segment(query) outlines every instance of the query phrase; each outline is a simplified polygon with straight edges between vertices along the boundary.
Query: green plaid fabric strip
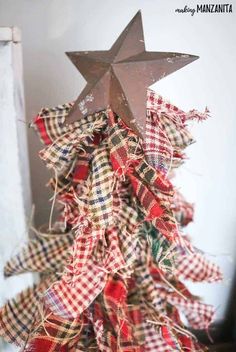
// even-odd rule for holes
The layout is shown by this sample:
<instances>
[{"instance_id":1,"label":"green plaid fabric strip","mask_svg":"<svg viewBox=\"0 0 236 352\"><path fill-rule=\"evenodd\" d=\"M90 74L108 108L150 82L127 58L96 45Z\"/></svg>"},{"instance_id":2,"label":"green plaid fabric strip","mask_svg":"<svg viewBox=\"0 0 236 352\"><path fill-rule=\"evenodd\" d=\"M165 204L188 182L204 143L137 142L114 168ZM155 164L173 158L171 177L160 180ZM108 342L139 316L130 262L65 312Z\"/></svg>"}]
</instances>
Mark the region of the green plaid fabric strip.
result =
<instances>
[{"instance_id":1,"label":"green plaid fabric strip","mask_svg":"<svg viewBox=\"0 0 236 352\"><path fill-rule=\"evenodd\" d=\"M151 187L149 188L156 190L156 192L165 194L169 196L173 196L174 192L173 187L170 181L166 178L164 174L160 171L157 173L155 169L150 165L147 163L145 159L142 159L135 168L135 170L140 178L141 179Z\"/></svg>"},{"instance_id":2,"label":"green plaid fabric strip","mask_svg":"<svg viewBox=\"0 0 236 352\"><path fill-rule=\"evenodd\" d=\"M158 231L152 224L148 222L144 222L142 226L139 231L139 236L147 241L149 245L151 252L153 260L163 272L167 272L172 273L175 267L176 262L175 261L177 253L177 249L175 245L170 246L170 244L166 238L161 235Z\"/></svg>"},{"instance_id":3,"label":"green plaid fabric strip","mask_svg":"<svg viewBox=\"0 0 236 352\"><path fill-rule=\"evenodd\" d=\"M27 272L54 272L58 270L63 270L63 266L65 265L68 255L68 248L72 245L74 236L70 234L53 234L46 236L42 236L38 235L35 239L29 241L26 247L25 247L15 256L8 261L5 265L4 269L4 273L5 277L10 277L10 276Z\"/></svg>"}]
</instances>

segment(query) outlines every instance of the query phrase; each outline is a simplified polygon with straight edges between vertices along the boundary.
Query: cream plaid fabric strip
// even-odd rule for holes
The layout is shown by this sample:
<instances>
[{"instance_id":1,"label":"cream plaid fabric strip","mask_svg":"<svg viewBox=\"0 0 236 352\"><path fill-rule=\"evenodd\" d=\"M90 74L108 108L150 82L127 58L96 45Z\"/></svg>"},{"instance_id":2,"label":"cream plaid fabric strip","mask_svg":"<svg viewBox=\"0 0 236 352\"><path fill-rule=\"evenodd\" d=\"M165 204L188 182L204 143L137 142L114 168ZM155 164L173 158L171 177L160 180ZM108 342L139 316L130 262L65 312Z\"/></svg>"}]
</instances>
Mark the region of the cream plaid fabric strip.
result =
<instances>
[{"instance_id":1,"label":"cream plaid fabric strip","mask_svg":"<svg viewBox=\"0 0 236 352\"><path fill-rule=\"evenodd\" d=\"M0 336L4 338L7 342L17 344L15 345L21 346L25 344L33 330L34 324L36 321L40 321L41 318L39 308L39 303L42 294L56 278L54 274L44 279L43 281L36 285L23 291L14 298L8 301L0 310Z\"/></svg>"},{"instance_id":2,"label":"cream plaid fabric strip","mask_svg":"<svg viewBox=\"0 0 236 352\"><path fill-rule=\"evenodd\" d=\"M53 140L57 138L63 133L65 132L64 122L67 116L73 105L73 103L67 103L53 108L43 108L35 118L31 124L31 125L36 131L42 143L47 145L52 143Z\"/></svg>"},{"instance_id":3,"label":"cream plaid fabric strip","mask_svg":"<svg viewBox=\"0 0 236 352\"><path fill-rule=\"evenodd\" d=\"M52 234L50 235L42 236L38 235L34 240L30 240L28 244L15 256L10 259L5 265L4 269L4 273L5 277L9 277L15 275L27 272L54 272L62 269L68 257L68 250L71 244L73 243L74 235L70 234Z\"/></svg>"},{"instance_id":4,"label":"cream plaid fabric strip","mask_svg":"<svg viewBox=\"0 0 236 352\"><path fill-rule=\"evenodd\" d=\"M136 254L135 249L137 244L139 231L140 226L138 220L139 216L136 208L130 206L123 201L119 209L114 209L114 216L116 220L119 233L119 239L121 251L123 254L126 265L125 269L121 270L122 274L126 276L130 276L133 271L134 264L136 260Z\"/></svg>"},{"instance_id":5,"label":"cream plaid fabric strip","mask_svg":"<svg viewBox=\"0 0 236 352\"><path fill-rule=\"evenodd\" d=\"M159 124L164 132L166 133L167 137L171 144L173 148L178 149L178 148L182 149L186 147L194 142L193 138L185 126L181 125L179 126L172 120L167 116L163 115L161 115L161 116L156 122L154 117L154 122L159 123Z\"/></svg>"},{"instance_id":6,"label":"cream plaid fabric strip","mask_svg":"<svg viewBox=\"0 0 236 352\"><path fill-rule=\"evenodd\" d=\"M94 150L93 157L90 168L89 184L88 205L88 214L91 219L93 226L101 228L113 224L113 197L114 175L109 159L109 151L107 143L104 141L98 148Z\"/></svg>"},{"instance_id":7,"label":"cream plaid fabric strip","mask_svg":"<svg viewBox=\"0 0 236 352\"><path fill-rule=\"evenodd\" d=\"M39 136L42 143L48 145L52 143L64 134L68 132L72 132L75 128L81 128L84 132L87 128L88 124L93 124L94 118L99 119L101 116L106 114L106 112L100 112L93 115L89 115L75 122L68 125L64 123L66 120L72 107L73 107L73 103L68 103L51 108L43 108L40 112L35 118L31 124L31 125L36 131Z\"/></svg>"},{"instance_id":8,"label":"cream plaid fabric strip","mask_svg":"<svg viewBox=\"0 0 236 352\"><path fill-rule=\"evenodd\" d=\"M83 144L87 145L88 140L92 138L94 133L104 129L107 123L106 120L106 115L103 113L99 115L87 116L87 122L83 124L81 120L80 123L77 127L72 128L71 124L67 127L66 132L53 141L53 143L40 151L39 155L41 159L45 162L48 168L56 168L60 173L64 168L68 168L68 166L75 159L77 154L83 149Z\"/></svg>"}]
</instances>

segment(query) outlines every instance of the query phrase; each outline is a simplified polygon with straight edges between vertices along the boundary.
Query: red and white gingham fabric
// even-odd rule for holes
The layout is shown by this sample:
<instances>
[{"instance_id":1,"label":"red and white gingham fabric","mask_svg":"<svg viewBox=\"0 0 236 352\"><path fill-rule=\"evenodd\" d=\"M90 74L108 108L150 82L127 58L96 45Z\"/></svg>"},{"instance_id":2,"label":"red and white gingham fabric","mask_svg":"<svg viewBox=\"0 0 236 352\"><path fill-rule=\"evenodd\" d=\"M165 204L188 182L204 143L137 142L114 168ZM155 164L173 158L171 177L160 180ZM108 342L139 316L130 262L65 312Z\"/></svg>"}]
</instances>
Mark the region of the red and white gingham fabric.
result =
<instances>
[{"instance_id":1,"label":"red and white gingham fabric","mask_svg":"<svg viewBox=\"0 0 236 352\"><path fill-rule=\"evenodd\" d=\"M145 336L145 352L175 352L171 348L161 336L157 331L152 324L148 323L150 324L144 322L143 325L143 329Z\"/></svg>"},{"instance_id":2,"label":"red and white gingham fabric","mask_svg":"<svg viewBox=\"0 0 236 352\"><path fill-rule=\"evenodd\" d=\"M66 270L60 281L55 282L46 292L44 296L45 303L53 313L59 316L67 318L77 318L94 300L103 289L106 283L108 273L114 273L123 268L126 264L120 250L118 241L116 228L112 228L106 232L109 243L109 247L104 251L107 251L103 262L96 262L93 255L93 251L99 239L100 240L104 241L104 232L98 230L95 237L96 231L92 231L91 236L88 236L87 242L81 235L76 239L72 251L71 263L67 266Z\"/></svg>"},{"instance_id":3,"label":"red and white gingham fabric","mask_svg":"<svg viewBox=\"0 0 236 352\"><path fill-rule=\"evenodd\" d=\"M215 282L222 281L223 275L220 269L216 264L209 261L205 258L203 254L197 252L195 253L191 253L191 255L180 255L177 257L177 261L175 275L183 279L190 280L194 282Z\"/></svg>"},{"instance_id":4,"label":"red and white gingham fabric","mask_svg":"<svg viewBox=\"0 0 236 352\"><path fill-rule=\"evenodd\" d=\"M161 114L165 115L171 118L172 120L177 122L184 127L187 120L197 119L198 120L204 120L208 118L209 116L209 111L206 107L204 114L194 109L189 111L187 113L180 109L175 105L170 103L167 99L165 99L160 95L154 91L148 88L147 93L147 111L150 112L154 112L160 115Z\"/></svg>"},{"instance_id":5,"label":"red and white gingham fabric","mask_svg":"<svg viewBox=\"0 0 236 352\"><path fill-rule=\"evenodd\" d=\"M162 283L162 287L156 286L156 290L161 298L166 302L177 308L183 312L192 328L197 329L207 329L212 321L214 317L215 311L214 307L201 302L197 299L192 299L194 298L188 297L184 298L183 296L176 292L172 292L164 287L165 284Z\"/></svg>"},{"instance_id":6,"label":"red and white gingham fabric","mask_svg":"<svg viewBox=\"0 0 236 352\"><path fill-rule=\"evenodd\" d=\"M103 321L101 318L100 320L96 320L93 325L95 333L97 343L99 350L99 351L104 352L111 352L111 348L108 346L104 340L104 330Z\"/></svg>"},{"instance_id":7,"label":"red and white gingham fabric","mask_svg":"<svg viewBox=\"0 0 236 352\"><path fill-rule=\"evenodd\" d=\"M174 213L174 215L180 226L187 226L192 220L193 222L194 210L194 205L191 203L187 202L182 194L176 189L174 194L173 201L172 209Z\"/></svg>"},{"instance_id":8,"label":"red and white gingham fabric","mask_svg":"<svg viewBox=\"0 0 236 352\"><path fill-rule=\"evenodd\" d=\"M194 141L186 126L185 122L189 119L195 119L202 120L208 118L208 110L206 109L205 113L200 113L195 110L190 111L187 113L165 100L159 95L153 91L148 90L147 95L147 109L146 132L145 140L143 146L146 157L148 161L154 168L162 171L165 173L173 167L179 166L185 157L183 149Z\"/></svg>"}]
</instances>

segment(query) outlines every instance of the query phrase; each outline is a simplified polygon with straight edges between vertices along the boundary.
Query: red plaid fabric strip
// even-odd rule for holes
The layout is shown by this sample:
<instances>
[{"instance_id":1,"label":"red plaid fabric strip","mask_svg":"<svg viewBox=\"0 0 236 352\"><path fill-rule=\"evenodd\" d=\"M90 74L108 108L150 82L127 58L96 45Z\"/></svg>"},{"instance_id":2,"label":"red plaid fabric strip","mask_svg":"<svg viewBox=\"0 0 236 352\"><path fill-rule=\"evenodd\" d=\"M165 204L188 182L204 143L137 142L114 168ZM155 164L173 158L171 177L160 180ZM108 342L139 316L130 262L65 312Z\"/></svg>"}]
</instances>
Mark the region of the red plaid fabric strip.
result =
<instances>
[{"instance_id":1,"label":"red plaid fabric strip","mask_svg":"<svg viewBox=\"0 0 236 352\"><path fill-rule=\"evenodd\" d=\"M54 192L58 195L62 195L66 192L69 192L71 187L72 187L76 184L81 182L82 181L87 180L89 173L89 164L90 158L86 155L83 154L83 156L79 156L79 160L76 160L75 165L73 167L74 161L67 167L69 168L64 170L56 177L51 178L48 183L52 188Z\"/></svg>"},{"instance_id":2,"label":"red plaid fabric strip","mask_svg":"<svg viewBox=\"0 0 236 352\"><path fill-rule=\"evenodd\" d=\"M141 318L139 310L137 312L137 307L127 305L127 288L124 284L121 279L109 277L103 293L96 301L94 306L93 319L99 350L112 352L121 351L126 352L130 351L137 352L144 352L144 340L140 341L140 336L135 328L141 327Z\"/></svg>"},{"instance_id":3,"label":"red plaid fabric strip","mask_svg":"<svg viewBox=\"0 0 236 352\"><path fill-rule=\"evenodd\" d=\"M124 260L119 248L117 235L113 228L109 232L107 229L107 233L109 244L108 251L102 263L96 263L92 258L92 249L94 249L99 239L102 239L102 233L98 231L98 235L94 240L93 235L91 238L93 242L91 243L84 241L82 236L83 245L77 246L76 239L73 248L74 254L71 259L71 263L67 266L65 274L62 276L61 280L53 284L51 288L45 293L45 301L48 307L57 315L68 318L75 318L79 316L94 300L103 289L106 283L107 275L111 272L116 272L125 266ZM86 249L88 245L89 250Z\"/></svg>"},{"instance_id":4,"label":"red plaid fabric strip","mask_svg":"<svg viewBox=\"0 0 236 352\"><path fill-rule=\"evenodd\" d=\"M152 187L156 189L160 192L168 195L170 196L174 195L173 186L171 183L160 170L158 173L153 167L148 164L144 159L139 162L135 168L136 173L140 176L139 177Z\"/></svg>"},{"instance_id":5,"label":"red plaid fabric strip","mask_svg":"<svg viewBox=\"0 0 236 352\"><path fill-rule=\"evenodd\" d=\"M159 217L163 214L163 211L159 204L157 197L141 182L138 178L131 174L129 176L134 191L142 206L145 210L146 216L147 219L151 219Z\"/></svg>"},{"instance_id":6,"label":"red plaid fabric strip","mask_svg":"<svg viewBox=\"0 0 236 352\"><path fill-rule=\"evenodd\" d=\"M127 288L125 284L122 279L114 278L110 277L108 280L104 289L103 295L104 307L107 312L108 317L111 324L114 330L119 341L118 342L122 350L125 351L130 350L134 352L140 352L140 347L137 341L135 341L134 332L131 323L127 314L128 310L127 303Z\"/></svg>"},{"instance_id":7,"label":"red plaid fabric strip","mask_svg":"<svg viewBox=\"0 0 236 352\"><path fill-rule=\"evenodd\" d=\"M139 292L138 288L137 283L134 278L134 276L133 276L126 281L127 285L127 313L128 319L132 324L134 339L139 346L143 348L143 351L145 351L145 344L146 346L145 335L143 329L143 325L144 317L142 313L140 304L141 300L140 292Z\"/></svg>"},{"instance_id":8,"label":"red plaid fabric strip","mask_svg":"<svg viewBox=\"0 0 236 352\"><path fill-rule=\"evenodd\" d=\"M216 264L209 261L200 253L195 252L190 255L179 255L177 260L176 271L176 276L186 280L190 280L194 282L215 282L222 281L223 275L219 268Z\"/></svg>"},{"instance_id":9,"label":"red plaid fabric strip","mask_svg":"<svg viewBox=\"0 0 236 352\"><path fill-rule=\"evenodd\" d=\"M160 334L162 337L165 342L166 340L167 345L173 349L174 350L181 351L181 347L180 343L179 343L177 338L173 332L172 331L170 327L166 325L162 325L160 328Z\"/></svg>"},{"instance_id":10,"label":"red plaid fabric strip","mask_svg":"<svg viewBox=\"0 0 236 352\"><path fill-rule=\"evenodd\" d=\"M84 327L77 338L70 341L67 346L67 350L71 352L93 352L98 350L98 346L97 344L93 326L91 321L89 320L88 319L88 323L84 324Z\"/></svg>"},{"instance_id":11,"label":"red plaid fabric strip","mask_svg":"<svg viewBox=\"0 0 236 352\"><path fill-rule=\"evenodd\" d=\"M61 221L63 221L66 227L66 225L70 225L74 226L78 224L79 222L80 217L81 213L79 210L77 200L75 196L75 192L73 188L71 188L68 192L64 191L63 193L58 196L58 203L62 205L62 210L60 216ZM81 186L82 185L78 186L81 187Z\"/></svg>"},{"instance_id":12,"label":"red plaid fabric strip","mask_svg":"<svg viewBox=\"0 0 236 352\"><path fill-rule=\"evenodd\" d=\"M171 166L171 162L173 153L173 149L171 144L166 137L163 131L161 131L157 124L154 121L151 116L146 119L146 136L145 141L143 145L144 150L148 163L156 169L161 171L165 174Z\"/></svg>"},{"instance_id":13,"label":"red plaid fabric strip","mask_svg":"<svg viewBox=\"0 0 236 352\"><path fill-rule=\"evenodd\" d=\"M81 309L80 303L84 303L85 295L84 288L90 290L90 296L92 293L92 289L95 285L96 275L98 271L91 261L91 258L93 251L99 240L103 238L103 231L97 231L92 234L86 223L80 234L76 236L73 246L71 250L70 262L67 266L65 272L60 281L55 283L45 294L45 299L52 310L56 314L63 317L73 318L78 316L76 312L77 307ZM82 273L87 270L87 276ZM76 301L76 298L78 292L80 295ZM98 294L100 292L98 288Z\"/></svg>"},{"instance_id":14,"label":"red plaid fabric strip","mask_svg":"<svg viewBox=\"0 0 236 352\"><path fill-rule=\"evenodd\" d=\"M43 321L36 325L24 350L24 351L28 352L35 351L47 351L52 352L57 351L61 351L65 352L68 351L68 343L73 340L78 340L84 324L86 324L86 320L84 316L77 320L69 320L61 319L60 317L54 316L51 312L47 314L45 310L43 318L42 316Z\"/></svg>"},{"instance_id":15,"label":"red plaid fabric strip","mask_svg":"<svg viewBox=\"0 0 236 352\"><path fill-rule=\"evenodd\" d=\"M73 283L68 281L68 276L64 277L59 281L54 284L45 294L45 302L46 304L54 314L66 318L76 318L93 302L97 295L101 292L105 285L104 281L104 277L105 273L100 269L96 267L93 263L88 263L84 269L85 271L79 274L75 278Z\"/></svg>"}]
</instances>

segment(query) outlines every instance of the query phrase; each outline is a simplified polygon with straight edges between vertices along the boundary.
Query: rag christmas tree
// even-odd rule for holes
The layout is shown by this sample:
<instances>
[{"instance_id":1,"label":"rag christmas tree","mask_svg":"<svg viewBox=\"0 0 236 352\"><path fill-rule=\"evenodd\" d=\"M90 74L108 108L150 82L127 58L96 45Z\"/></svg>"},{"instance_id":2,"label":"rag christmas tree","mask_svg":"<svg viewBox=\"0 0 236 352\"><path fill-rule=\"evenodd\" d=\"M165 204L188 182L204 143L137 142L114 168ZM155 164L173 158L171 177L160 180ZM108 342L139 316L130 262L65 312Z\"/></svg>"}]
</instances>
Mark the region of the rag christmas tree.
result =
<instances>
[{"instance_id":1,"label":"rag christmas tree","mask_svg":"<svg viewBox=\"0 0 236 352\"><path fill-rule=\"evenodd\" d=\"M183 314L193 329L207 329L214 316L214 309L190 293L184 283L185 280L212 282L222 280L222 275L218 267L206 259L202 252L193 247L189 239L184 233L184 228L193 218L193 208L174 187L171 181L175 168L181 165L186 157L184 149L194 141L187 128L188 120L202 120L208 117L208 110L201 114L195 110L186 113L147 88L155 81L193 61L197 57L183 54L146 52L144 45L140 11L133 19L109 51L99 52L76 52L67 54L84 76L88 83L76 102L42 109L32 124L45 146L40 152L40 157L54 173L49 183L54 192L53 205L56 201L60 209L60 216L53 225L50 219L48 230L35 230L35 235L23 249L6 263L4 271L6 277L27 272L40 272L40 282L19 294L15 299L9 300L1 310L0 334L7 341L17 345L27 352L65 351L139 352L206 351L181 320Z\"/></svg>"}]
</instances>

